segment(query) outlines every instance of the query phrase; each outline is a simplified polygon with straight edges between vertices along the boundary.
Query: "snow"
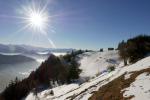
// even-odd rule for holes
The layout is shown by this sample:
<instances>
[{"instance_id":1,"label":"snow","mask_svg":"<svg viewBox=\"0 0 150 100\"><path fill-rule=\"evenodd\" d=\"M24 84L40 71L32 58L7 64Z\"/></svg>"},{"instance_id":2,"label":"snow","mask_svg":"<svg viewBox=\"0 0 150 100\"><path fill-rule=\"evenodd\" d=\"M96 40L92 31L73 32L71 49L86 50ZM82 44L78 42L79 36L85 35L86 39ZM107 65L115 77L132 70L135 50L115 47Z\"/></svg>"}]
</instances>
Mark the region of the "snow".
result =
<instances>
[{"instance_id":1,"label":"snow","mask_svg":"<svg viewBox=\"0 0 150 100\"><path fill-rule=\"evenodd\" d=\"M66 94L66 93L75 89L79 87L79 85L77 84L68 84L70 85L65 85L59 86L55 88L43 91L40 95L42 95L40 97L42 98L48 94L46 93L49 93L52 89L56 98L57 96L58 98L58 96ZM48 98L53 98L54 96L49 95L49 96L46 97Z\"/></svg>"},{"instance_id":2,"label":"snow","mask_svg":"<svg viewBox=\"0 0 150 100\"><path fill-rule=\"evenodd\" d=\"M93 93L93 91L97 91L100 87L108 83L117 78L125 73L126 73L125 78L130 78L131 72L134 71L138 71L143 69L150 68L150 56L143 59L139 61L134 64L126 66L123 66L123 64L119 59L117 52L118 51L109 51L105 52L88 52L81 55L79 55L80 60L79 61L81 64L80 68L84 71L83 72L81 75L81 77L86 76L91 76L89 77L95 76L95 75L98 71L103 72L103 73L96 77L80 85L76 84L72 84L59 86L54 88L53 89L48 89L39 93L38 94L39 100L65 100L69 99L74 96L75 97L74 100L87 100ZM135 82L133 84L138 87L136 89L132 88L132 86L129 87L125 93L124 96L126 95L128 96L133 94L133 95L138 96L133 99L137 100L141 100L142 99L137 99L139 95L140 93L142 94L141 98L147 98L142 100L147 100L149 99L146 99L150 97L150 92L147 92L150 90L150 86L148 86L148 83L150 83L150 80L146 74L141 74L143 75L138 76ZM114 64L116 67L117 68L113 71L111 72L103 71L106 70L109 64ZM25 100L34 100L35 96L31 93L30 93ZM49 94L51 90L55 91L53 96ZM141 89L138 93L139 86L143 86L143 90ZM141 93L142 90L143 92Z\"/></svg>"},{"instance_id":3,"label":"snow","mask_svg":"<svg viewBox=\"0 0 150 100\"><path fill-rule=\"evenodd\" d=\"M130 72L133 71L138 71L143 69L148 68L150 67L150 57L147 57L137 62L136 63L126 67L126 70Z\"/></svg>"},{"instance_id":4,"label":"snow","mask_svg":"<svg viewBox=\"0 0 150 100\"><path fill-rule=\"evenodd\" d=\"M129 73L125 74L125 80L129 79L132 74L133 73Z\"/></svg>"},{"instance_id":5,"label":"snow","mask_svg":"<svg viewBox=\"0 0 150 100\"><path fill-rule=\"evenodd\" d=\"M129 86L131 87L129 87L125 89L124 88L125 92L123 95L124 97L128 97L132 95L135 96L131 99L134 100L150 100L150 84L149 86L150 82L150 75L147 74L149 73L144 73L140 75L136 78L136 80Z\"/></svg>"},{"instance_id":6,"label":"snow","mask_svg":"<svg viewBox=\"0 0 150 100\"><path fill-rule=\"evenodd\" d=\"M25 100L37 100L37 97L32 93L30 93Z\"/></svg>"},{"instance_id":7,"label":"snow","mask_svg":"<svg viewBox=\"0 0 150 100\"><path fill-rule=\"evenodd\" d=\"M80 69L82 69L82 72L80 76L83 77L92 77L96 76L96 74L100 73L106 70L108 66L112 65L117 66L118 66L118 65L120 62L119 57L117 53L119 52L116 51L106 51L102 52L87 52L83 54L79 55L79 56L81 60L79 61L80 65Z\"/></svg>"}]
</instances>

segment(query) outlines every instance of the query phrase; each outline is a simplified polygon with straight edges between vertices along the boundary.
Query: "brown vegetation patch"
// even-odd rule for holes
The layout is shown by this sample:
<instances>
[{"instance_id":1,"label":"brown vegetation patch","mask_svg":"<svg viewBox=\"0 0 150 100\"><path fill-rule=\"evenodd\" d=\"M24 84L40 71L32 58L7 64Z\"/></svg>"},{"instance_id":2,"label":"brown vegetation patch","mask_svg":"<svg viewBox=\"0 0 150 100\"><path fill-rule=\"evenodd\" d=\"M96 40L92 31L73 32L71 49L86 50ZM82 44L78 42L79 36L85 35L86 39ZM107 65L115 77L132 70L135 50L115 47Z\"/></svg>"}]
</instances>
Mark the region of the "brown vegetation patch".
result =
<instances>
[{"instance_id":1,"label":"brown vegetation patch","mask_svg":"<svg viewBox=\"0 0 150 100\"><path fill-rule=\"evenodd\" d=\"M126 91L120 91L123 90L125 88L129 87L132 82L134 82L137 76L145 72L146 72L150 73L150 68L146 68L148 69L144 69L139 71L130 72L133 74L129 77L131 78L125 79L125 75L126 73L117 78L116 79L101 87L98 91L94 92L94 94L88 99L91 100L129 100L135 96L133 95L129 97L123 97L123 93Z\"/></svg>"}]
</instances>

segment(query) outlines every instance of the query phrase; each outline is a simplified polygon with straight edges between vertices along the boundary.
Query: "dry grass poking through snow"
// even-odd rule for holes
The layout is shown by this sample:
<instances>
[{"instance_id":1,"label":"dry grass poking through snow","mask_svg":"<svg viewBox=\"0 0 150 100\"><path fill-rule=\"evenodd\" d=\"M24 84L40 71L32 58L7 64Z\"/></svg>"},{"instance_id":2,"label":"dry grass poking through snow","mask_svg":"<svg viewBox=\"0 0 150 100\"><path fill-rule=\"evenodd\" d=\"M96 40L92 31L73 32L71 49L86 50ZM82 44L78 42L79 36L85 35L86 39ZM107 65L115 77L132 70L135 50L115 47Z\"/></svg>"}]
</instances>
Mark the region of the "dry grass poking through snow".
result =
<instances>
[{"instance_id":1,"label":"dry grass poking through snow","mask_svg":"<svg viewBox=\"0 0 150 100\"><path fill-rule=\"evenodd\" d=\"M123 97L123 93L126 91L120 91L130 86L131 83L135 81L136 77L143 73L147 72L150 73L150 68L146 68L148 69L144 69L139 71L130 72L132 73L128 79L125 79L125 77L126 73L119 77L107 84L101 87L98 91L94 92L94 94L88 99L91 100L129 100L135 96L133 95L129 97Z\"/></svg>"}]
</instances>

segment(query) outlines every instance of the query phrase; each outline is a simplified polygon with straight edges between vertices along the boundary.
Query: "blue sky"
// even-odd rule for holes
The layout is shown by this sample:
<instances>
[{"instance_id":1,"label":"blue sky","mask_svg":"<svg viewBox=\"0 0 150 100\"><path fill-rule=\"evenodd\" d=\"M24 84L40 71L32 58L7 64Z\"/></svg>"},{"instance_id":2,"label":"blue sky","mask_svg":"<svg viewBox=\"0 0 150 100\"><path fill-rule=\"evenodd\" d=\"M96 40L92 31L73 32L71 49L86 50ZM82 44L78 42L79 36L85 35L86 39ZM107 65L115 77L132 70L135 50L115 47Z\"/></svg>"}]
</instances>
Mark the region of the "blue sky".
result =
<instances>
[{"instance_id":1,"label":"blue sky","mask_svg":"<svg viewBox=\"0 0 150 100\"><path fill-rule=\"evenodd\" d=\"M26 44L45 47L52 47L47 39L47 37L51 39L53 41L57 48L61 48L94 49L104 48L111 47L116 47L121 40L125 40L131 37L141 34L145 34L150 35L150 0L50 0L48 7L48 12L50 16L58 15L50 19L49 25L53 28L49 28L47 36L48 37L43 36L42 34L36 33L28 29L23 30L19 32L16 32L25 25L21 24L21 20L11 16L20 16L18 12L22 6L30 5L31 0L0 0L0 43L9 44ZM33 0L36 2L41 0ZM46 3L46 0L41 1Z\"/></svg>"}]
</instances>

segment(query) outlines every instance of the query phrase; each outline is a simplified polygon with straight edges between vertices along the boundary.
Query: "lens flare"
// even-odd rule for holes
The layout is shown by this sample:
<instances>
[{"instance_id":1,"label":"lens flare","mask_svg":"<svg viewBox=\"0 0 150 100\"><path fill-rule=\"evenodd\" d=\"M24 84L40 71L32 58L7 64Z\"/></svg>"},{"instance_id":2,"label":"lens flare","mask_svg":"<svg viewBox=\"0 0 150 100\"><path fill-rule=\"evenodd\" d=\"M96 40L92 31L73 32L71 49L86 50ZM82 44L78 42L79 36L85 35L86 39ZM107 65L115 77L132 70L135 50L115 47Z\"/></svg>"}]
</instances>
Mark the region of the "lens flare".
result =
<instances>
[{"instance_id":1,"label":"lens flare","mask_svg":"<svg viewBox=\"0 0 150 100\"><path fill-rule=\"evenodd\" d=\"M29 27L30 28L37 32L43 33L47 33L44 31L47 31L47 27L49 27L50 17L47 10L46 11L45 5L43 8L36 6L34 5L36 4L28 6L27 7L23 7L23 14L24 14L22 18L23 19L23 23L27 24Z\"/></svg>"},{"instance_id":2,"label":"lens flare","mask_svg":"<svg viewBox=\"0 0 150 100\"><path fill-rule=\"evenodd\" d=\"M44 29L46 26L47 21L48 23L48 19L46 15L42 14L39 13L35 11L35 12L30 13L27 19L28 22L31 26L32 27L35 29Z\"/></svg>"},{"instance_id":3,"label":"lens flare","mask_svg":"<svg viewBox=\"0 0 150 100\"><path fill-rule=\"evenodd\" d=\"M49 43L50 43L53 48L57 48L56 47L53 41L49 38L48 37L47 32L49 27L49 31L51 29L50 26L51 22L50 24L50 17L47 9L48 3L47 3L43 6L42 7L38 6L39 4L34 3L36 2L32 2L31 5L21 7L23 8L22 10L23 14L22 16L24 17L20 17L25 25L26 27L24 28L28 28L34 31L36 32L34 33L40 33L44 35L47 39Z\"/></svg>"}]
</instances>

